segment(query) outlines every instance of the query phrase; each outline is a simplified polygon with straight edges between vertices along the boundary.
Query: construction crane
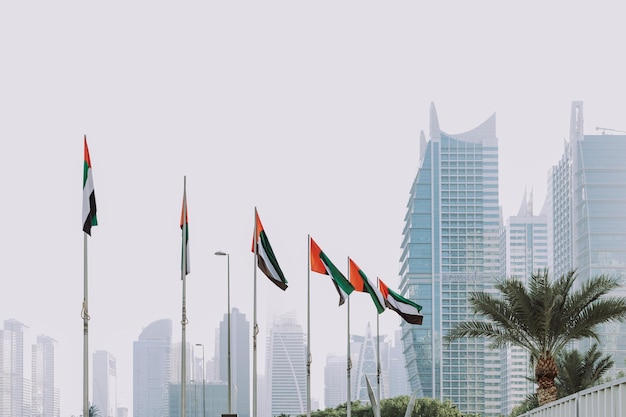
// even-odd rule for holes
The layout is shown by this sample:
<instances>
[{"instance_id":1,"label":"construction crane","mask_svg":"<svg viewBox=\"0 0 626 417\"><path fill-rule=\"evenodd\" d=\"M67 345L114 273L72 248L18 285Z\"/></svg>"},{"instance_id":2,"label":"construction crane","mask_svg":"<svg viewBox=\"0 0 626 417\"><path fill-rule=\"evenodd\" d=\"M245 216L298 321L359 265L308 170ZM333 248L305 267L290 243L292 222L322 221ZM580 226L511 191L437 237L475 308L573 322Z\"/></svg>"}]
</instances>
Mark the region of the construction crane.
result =
<instances>
[{"instance_id":1,"label":"construction crane","mask_svg":"<svg viewBox=\"0 0 626 417\"><path fill-rule=\"evenodd\" d=\"M602 130L602 135L605 135L607 130L608 131L622 133L626 133L626 131L624 131L608 128L600 127L596 127L596 131Z\"/></svg>"}]
</instances>

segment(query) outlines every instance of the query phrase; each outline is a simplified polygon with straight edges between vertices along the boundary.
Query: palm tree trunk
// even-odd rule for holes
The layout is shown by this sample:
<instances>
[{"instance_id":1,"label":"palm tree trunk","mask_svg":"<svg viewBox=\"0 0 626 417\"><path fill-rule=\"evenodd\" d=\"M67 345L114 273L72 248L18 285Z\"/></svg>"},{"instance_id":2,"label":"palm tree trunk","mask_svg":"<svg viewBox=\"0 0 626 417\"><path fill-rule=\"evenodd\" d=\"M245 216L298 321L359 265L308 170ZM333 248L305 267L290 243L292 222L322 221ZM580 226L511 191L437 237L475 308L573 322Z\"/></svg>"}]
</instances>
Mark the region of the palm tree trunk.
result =
<instances>
[{"instance_id":1,"label":"palm tree trunk","mask_svg":"<svg viewBox=\"0 0 626 417\"><path fill-rule=\"evenodd\" d=\"M537 362L535 369L535 375L538 386L537 391L538 402L540 406L544 405L557 399L557 390L554 381L558 372L556 361L550 352L546 352L542 354Z\"/></svg>"}]
</instances>

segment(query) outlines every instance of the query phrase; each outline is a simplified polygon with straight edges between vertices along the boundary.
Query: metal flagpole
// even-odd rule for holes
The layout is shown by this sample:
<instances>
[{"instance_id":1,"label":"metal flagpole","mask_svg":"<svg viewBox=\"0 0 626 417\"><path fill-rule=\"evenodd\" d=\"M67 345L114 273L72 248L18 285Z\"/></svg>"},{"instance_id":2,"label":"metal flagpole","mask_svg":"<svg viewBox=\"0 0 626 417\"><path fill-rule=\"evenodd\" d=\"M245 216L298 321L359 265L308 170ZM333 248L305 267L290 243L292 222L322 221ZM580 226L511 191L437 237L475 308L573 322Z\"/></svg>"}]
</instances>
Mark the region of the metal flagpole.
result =
<instances>
[{"instance_id":1,"label":"metal flagpole","mask_svg":"<svg viewBox=\"0 0 626 417\"><path fill-rule=\"evenodd\" d=\"M87 234L84 232L84 295L83 306L81 315L83 319L84 336L83 337L84 344L83 353L83 416L89 416L89 409L88 392L89 382L88 380L89 376L88 367L88 324L89 320L88 307L88 249Z\"/></svg>"},{"instance_id":2,"label":"metal flagpole","mask_svg":"<svg viewBox=\"0 0 626 417\"><path fill-rule=\"evenodd\" d=\"M312 363L310 336L311 332L310 325L310 281L311 261L310 238L310 234L308 235L307 246L308 252L307 257L308 261L307 276L307 366L307 417L311 417L311 361Z\"/></svg>"},{"instance_id":3,"label":"metal flagpole","mask_svg":"<svg viewBox=\"0 0 626 417\"><path fill-rule=\"evenodd\" d=\"M350 298L348 295L347 304L347 417L351 417L351 372L352 364L350 354ZM350 273L349 256L348 259L348 279L350 279Z\"/></svg>"},{"instance_id":4,"label":"metal flagpole","mask_svg":"<svg viewBox=\"0 0 626 417\"><path fill-rule=\"evenodd\" d=\"M253 394L252 392L253 400L252 417L257 417L257 336L258 332L257 315L257 259L258 243L257 232L258 234L257 225L257 210L255 206L254 231L254 239L253 243L254 253L254 269L253 280L254 278L253 291L254 296L253 303L253 375L252 386Z\"/></svg>"},{"instance_id":5,"label":"metal flagpole","mask_svg":"<svg viewBox=\"0 0 626 417\"><path fill-rule=\"evenodd\" d=\"M186 325L188 322L186 315L186 286L187 264L187 229L188 225L187 212L186 189L186 175L184 181L183 210L182 241L182 258L181 275L183 287L182 300L182 317L181 321L182 329L181 354L181 417L186 417Z\"/></svg>"},{"instance_id":6,"label":"metal flagpole","mask_svg":"<svg viewBox=\"0 0 626 417\"><path fill-rule=\"evenodd\" d=\"M377 394L378 398L377 405L377 417L380 417L380 412L381 392L381 382L380 378L381 374L380 357L380 347L379 324L379 313L377 313L377 370L377 385L378 383Z\"/></svg>"}]
</instances>

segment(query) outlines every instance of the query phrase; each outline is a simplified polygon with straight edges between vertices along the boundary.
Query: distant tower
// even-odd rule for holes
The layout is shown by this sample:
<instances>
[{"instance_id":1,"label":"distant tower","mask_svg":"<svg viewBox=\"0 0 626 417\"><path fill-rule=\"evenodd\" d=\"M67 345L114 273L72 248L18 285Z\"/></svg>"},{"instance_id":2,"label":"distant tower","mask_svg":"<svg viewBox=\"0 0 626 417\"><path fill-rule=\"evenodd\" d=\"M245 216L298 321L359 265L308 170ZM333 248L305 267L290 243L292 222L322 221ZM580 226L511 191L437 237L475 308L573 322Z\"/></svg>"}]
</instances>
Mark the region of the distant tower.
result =
<instances>
[{"instance_id":1,"label":"distant tower","mask_svg":"<svg viewBox=\"0 0 626 417\"><path fill-rule=\"evenodd\" d=\"M526 284L531 274L548 269L549 261L549 248L547 210L546 204L539 215L534 215L532 190L529 197L525 192L517 215L509 217L501 235L501 250L503 262L501 278L517 278ZM510 414L513 408L525 400L526 396L534 392L534 384L526 378L531 377L529 356L524 350L518 347L510 347L502 351L502 388L503 414Z\"/></svg>"},{"instance_id":2,"label":"distant tower","mask_svg":"<svg viewBox=\"0 0 626 417\"><path fill-rule=\"evenodd\" d=\"M396 330L394 333L394 345L389 348L389 392L388 394L389 398L405 395L409 395L411 392L408 381L408 375L406 370L401 337L401 330Z\"/></svg>"},{"instance_id":3,"label":"distant tower","mask_svg":"<svg viewBox=\"0 0 626 417\"><path fill-rule=\"evenodd\" d=\"M31 417L60 417L60 398L59 389L56 385L55 368L55 346L56 342L53 338L40 334L37 338L37 343L32 346L32 386L31 390L32 412Z\"/></svg>"},{"instance_id":4,"label":"distant tower","mask_svg":"<svg viewBox=\"0 0 626 417\"><path fill-rule=\"evenodd\" d=\"M347 364L346 355L342 355L328 354L326 360L326 364L324 370L324 404L326 408L334 408L340 404L346 403L347 399Z\"/></svg>"},{"instance_id":5,"label":"distant tower","mask_svg":"<svg viewBox=\"0 0 626 417\"><path fill-rule=\"evenodd\" d=\"M370 324L368 322L365 336L351 335L352 343L351 350L355 352L352 358L354 365L352 372L353 377L351 399L367 403L370 402L367 386L366 377L368 378L374 392L377 393L377 348L376 335L372 335ZM387 371L388 345L384 340L384 336L380 336L381 362L381 397L386 398L388 390L386 381Z\"/></svg>"},{"instance_id":6,"label":"distant tower","mask_svg":"<svg viewBox=\"0 0 626 417\"><path fill-rule=\"evenodd\" d=\"M250 323L246 320L246 316L240 312L238 308L232 308L231 315L231 375L233 390L233 413L236 412L241 417L250 417ZM219 351L215 354L218 357L220 381L228 383L228 316L226 313L223 319L220 323L219 332Z\"/></svg>"},{"instance_id":7,"label":"distant tower","mask_svg":"<svg viewBox=\"0 0 626 417\"><path fill-rule=\"evenodd\" d=\"M30 416L31 407L29 393L28 380L24 378L24 329L27 327L22 323L14 319L4 320L4 329L0 331L1 350L0 351L0 417Z\"/></svg>"},{"instance_id":8,"label":"distant tower","mask_svg":"<svg viewBox=\"0 0 626 417\"><path fill-rule=\"evenodd\" d=\"M277 317L268 335L266 370L269 393L271 400L271 416L276 416L282 413L293 416L306 413L307 400L306 395L306 356L305 337L302 327L297 323L295 310Z\"/></svg>"},{"instance_id":9,"label":"distant tower","mask_svg":"<svg viewBox=\"0 0 626 417\"><path fill-rule=\"evenodd\" d=\"M100 350L93 353L93 373L92 396L92 402L97 408L101 417L115 417L117 406L117 382L116 359L113 355L106 351Z\"/></svg>"},{"instance_id":10,"label":"distant tower","mask_svg":"<svg viewBox=\"0 0 626 417\"><path fill-rule=\"evenodd\" d=\"M171 348L172 322L168 319L163 319L152 323L144 329L139 336L138 340L133 343L133 417L155 417L169 416L169 390L171 362Z\"/></svg>"}]
</instances>

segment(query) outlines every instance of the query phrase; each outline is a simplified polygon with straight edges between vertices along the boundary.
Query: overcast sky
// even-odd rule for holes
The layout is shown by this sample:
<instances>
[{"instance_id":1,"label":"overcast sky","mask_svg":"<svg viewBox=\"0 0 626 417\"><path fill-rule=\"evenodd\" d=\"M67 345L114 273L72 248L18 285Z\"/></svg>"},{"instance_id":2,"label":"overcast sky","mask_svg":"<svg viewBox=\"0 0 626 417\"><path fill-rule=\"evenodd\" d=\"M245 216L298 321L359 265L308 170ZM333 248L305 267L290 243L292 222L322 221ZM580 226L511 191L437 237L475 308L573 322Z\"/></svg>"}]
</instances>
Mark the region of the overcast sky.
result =
<instances>
[{"instance_id":1,"label":"overcast sky","mask_svg":"<svg viewBox=\"0 0 626 417\"><path fill-rule=\"evenodd\" d=\"M212 255L217 249L231 253L232 304L252 319L253 256L250 251L255 206L290 285L285 293L258 275L259 371L264 372L265 339L272 316L295 308L302 326L306 326L307 237L308 233L344 272L350 255L371 279L381 278L397 289L401 235L410 188L419 164L419 130L428 131L429 105L435 102L442 130L454 134L472 129L496 112L500 154L500 199L505 219L517 211L525 189L534 189L536 211L544 201L547 170L559 161L568 132L571 101L584 100L585 133L594 134L596 125L626 131L626 62L623 49L626 30L621 2L502 2L498 1L392 2L349 1L169 2L58 2L0 2L0 165L1 205L0 320L15 318L28 325L27 346L41 333L56 338L62 416L79 415L82 409L82 365L83 233L81 229L83 137L86 133L92 160L99 223L89 240L90 350L107 350L117 357L120 406L132 407L132 343L148 323L166 317L174 321L174 342L181 338L180 213L184 178L186 174L190 223L191 274L188 279L188 342L206 344L206 357L213 355L214 331L226 309L226 259ZM346 307L338 308L336 291L327 277L312 273L312 393L323 404L323 369L327 352L346 352ZM375 326L375 308L365 293L352 298L352 332L363 335L368 322ZM399 316L389 310L380 316L382 334L389 334L399 327Z\"/></svg>"}]
</instances>

